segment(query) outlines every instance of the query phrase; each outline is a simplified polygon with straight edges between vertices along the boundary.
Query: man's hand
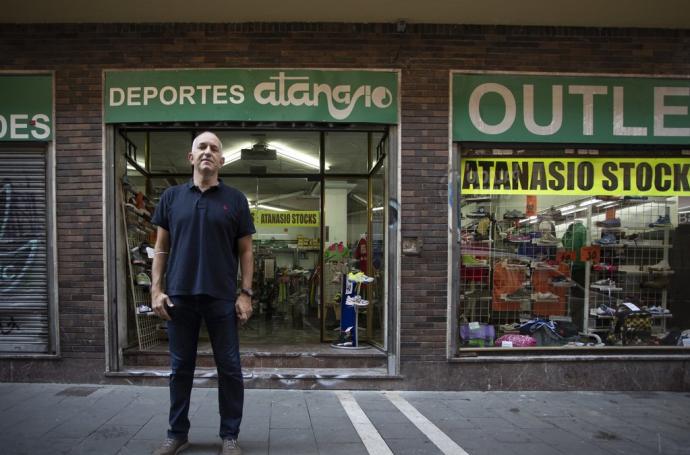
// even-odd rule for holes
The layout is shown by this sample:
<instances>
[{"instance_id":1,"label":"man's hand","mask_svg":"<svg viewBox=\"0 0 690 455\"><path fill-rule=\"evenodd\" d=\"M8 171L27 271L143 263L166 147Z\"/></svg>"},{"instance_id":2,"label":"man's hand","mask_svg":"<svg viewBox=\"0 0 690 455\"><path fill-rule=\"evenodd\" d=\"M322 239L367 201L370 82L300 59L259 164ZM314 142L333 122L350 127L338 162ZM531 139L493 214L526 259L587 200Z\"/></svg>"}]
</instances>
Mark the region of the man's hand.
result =
<instances>
[{"instance_id":1,"label":"man's hand","mask_svg":"<svg viewBox=\"0 0 690 455\"><path fill-rule=\"evenodd\" d=\"M167 311L166 306L170 307L174 306L171 301L168 295L161 292L152 293L152 308L155 314L165 320L171 320L171 318Z\"/></svg>"},{"instance_id":2,"label":"man's hand","mask_svg":"<svg viewBox=\"0 0 690 455\"><path fill-rule=\"evenodd\" d=\"M235 306L238 319L241 325L244 325L248 321L251 316L253 312L251 298L247 295L241 292L238 296L236 300Z\"/></svg>"}]
</instances>

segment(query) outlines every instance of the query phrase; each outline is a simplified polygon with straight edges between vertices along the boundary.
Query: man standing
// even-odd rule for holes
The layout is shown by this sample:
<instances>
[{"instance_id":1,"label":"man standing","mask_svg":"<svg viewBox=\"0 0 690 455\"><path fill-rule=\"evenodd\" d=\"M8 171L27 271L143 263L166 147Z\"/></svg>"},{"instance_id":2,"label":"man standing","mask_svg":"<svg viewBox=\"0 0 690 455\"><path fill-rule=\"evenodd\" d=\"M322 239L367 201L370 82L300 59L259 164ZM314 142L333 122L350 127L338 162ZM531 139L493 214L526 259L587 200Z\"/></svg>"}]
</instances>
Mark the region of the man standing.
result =
<instances>
[{"instance_id":1,"label":"man standing","mask_svg":"<svg viewBox=\"0 0 690 455\"><path fill-rule=\"evenodd\" d=\"M190 423L188 416L196 359L198 338L202 317L208 329L218 373L220 428L223 455L241 455L237 441L243 408L244 392L240 361L237 322L244 324L252 314L252 284L253 268L252 235L255 231L246 197L239 191L224 184L217 176L224 162L221 142L215 134L206 131L195 138L187 159L193 168L193 178L187 183L168 188L161 197L152 221L158 227L152 271L151 299L153 311L167 322L171 360L169 428L166 441L153 453L157 455L175 454L187 447ZM238 258L241 269L242 281L239 295L236 289Z\"/></svg>"}]
</instances>

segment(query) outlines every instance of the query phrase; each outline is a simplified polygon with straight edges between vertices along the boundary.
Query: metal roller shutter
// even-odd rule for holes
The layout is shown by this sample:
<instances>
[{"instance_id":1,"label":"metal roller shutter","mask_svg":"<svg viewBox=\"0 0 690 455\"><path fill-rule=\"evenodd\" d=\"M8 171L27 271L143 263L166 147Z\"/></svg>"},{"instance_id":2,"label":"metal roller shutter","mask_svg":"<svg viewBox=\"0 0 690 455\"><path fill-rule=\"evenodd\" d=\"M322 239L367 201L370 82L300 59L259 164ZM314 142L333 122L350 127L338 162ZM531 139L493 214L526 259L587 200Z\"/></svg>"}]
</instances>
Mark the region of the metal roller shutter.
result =
<instances>
[{"instance_id":1,"label":"metal roller shutter","mask_svg":"<svg viewBox=\"0 0 690 455\"><path fill-rule=\"evenodd\" d=\"M0 149L0 353L49 353L49 304L48 285L46 159L45 150L17 149Z\"/></svg>"}]
</instances>

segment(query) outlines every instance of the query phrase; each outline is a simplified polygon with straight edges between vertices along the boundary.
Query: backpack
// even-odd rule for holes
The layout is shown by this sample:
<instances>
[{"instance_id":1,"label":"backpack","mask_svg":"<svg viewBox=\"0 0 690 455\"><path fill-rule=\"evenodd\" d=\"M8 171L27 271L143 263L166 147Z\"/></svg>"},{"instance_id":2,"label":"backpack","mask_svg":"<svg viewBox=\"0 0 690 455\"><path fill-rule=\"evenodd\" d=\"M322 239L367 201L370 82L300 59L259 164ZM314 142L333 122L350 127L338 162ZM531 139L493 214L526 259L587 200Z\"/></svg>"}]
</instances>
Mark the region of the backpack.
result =
<instances>
[{"instance_id":1,"label":"backpack","mask_svg":"<svg viewBox=\"0 0 690 455\"><path fill-rule=\"evenodd\" d=\"M585 263L581 261L580 254L580 249L586 245L587 234L587 230L583 223L575 222L569 225L563 235L562 240L563 247L567 250L574 250L576 254L576 260L573 265L583 269Z\"/></svg>"}]
</instances>

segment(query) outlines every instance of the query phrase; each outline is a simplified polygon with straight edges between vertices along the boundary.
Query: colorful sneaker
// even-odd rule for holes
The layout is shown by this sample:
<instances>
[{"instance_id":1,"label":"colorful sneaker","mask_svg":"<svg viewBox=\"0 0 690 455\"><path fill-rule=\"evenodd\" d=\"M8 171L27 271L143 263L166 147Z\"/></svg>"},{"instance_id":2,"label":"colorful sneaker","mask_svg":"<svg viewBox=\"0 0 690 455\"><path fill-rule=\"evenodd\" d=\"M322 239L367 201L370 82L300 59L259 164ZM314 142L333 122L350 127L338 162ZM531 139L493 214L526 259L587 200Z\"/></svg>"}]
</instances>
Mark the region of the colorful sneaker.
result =
<instances>
[{"instance_id":1,"label":"colorful sneaker","mask_svg":"<svg viewBox=\"0 0 690 455\"><path fill-rule=\"evenodd\" d=\"M143 304L142 304L137 307L137 314L148 314L152 313L152 310L150 306Z\"/></svg>"},{"instance_id":2,"label":"colorful sneaker","mask_svg":"<svg viewBox=\"0 0 690 455\"><path fill-rule=\"evenodd\" d=\"M489 212L485 209L487 208L479 206L475 211L468 213L467 217L474 218L480 218L489 217Z\"/></svg>"},{"instance_id":3,"label":"colorful sneaker","mask_svg":"<svg viewBox=\"0 0 690 455\"><path fill-rule=\"evenodd\" d=\"M621 227L621 223L620 218L614 218L612 219L608 219L601 221L597 221L596 224L597 227L608 228L617 228Z\"/></svg>"},{"instance_id":4,"label":"colorful sneaker","mask_svg":"<svg viewBox=\"0 0 690 455\"><path fill-rule=\"evenodd\" d=\"M648 266L648 269L653 272L667 273L672 272L670 265L667 260L662 260L656 264Z\"/></svg>"},{"instance_id":5,"label":"colorful sneaker","mask_svg":"<svg viewBox=\"0 0 690 455\"><path fill-rule=\"evenodd\" d=\"M595 240L595 244L596 243L600 245L614 245L618 244L618 241L616 237L613 233L609 232L604 232L601 237L600 239Z\"/></svg>"},{"instance_id":6,"label":"colorful sneaker","mask_svg":"<svg viewBox=\"0 0 690 455\"><path fill-rule=\"evenodd\" d=\"M615 281L608 279L603 279L597 281L590 285L591 288L601 291L622 291L622 287L617 287Z\"/></svg>"},{"instance_id":7,"label":"colorful sneaker","mask_svg":"<svg viewBox=\"0 0 690 455\"><path fill-rule=\"evenodd\" d=\"M542 292L536 292L531 295L531 299L537 301L554 300L558 300L558 296L550 292L540 293Z\"/></svg>"},{"instance_id":8,"label":"colorful sneaker","mask_svg":"<svg viewBox=\"0 0 690 455\"><path fill-rule=\"evenodd\" d=\"M356 273L350 272L347 277L348 281L351 281L357 283L372 283L375 279L366 275L362 272L358 272Z\"/></svg>"},{"instance_id":9,"label":"colorful sneaker","mask_svg":"<svg viewBox=\"0 0 690 455\"><path fill-rule=\"evenodd\" d=\"M505 300L509 301L524 300L529 300L531 297L531 293L526 288L522 287L515 291L505 296Z\"/></svg>"},{"instance_id":10,"label":"colorful sneaker","mask_svg":"<svg viewBox=\"0 0 690 455\"><path fill-rule=\"evenodd\" d=\"M140 273L136 275L136 283L137 285L147 287L151 285L151 280L149 276L144 272L140 272Z\"/></svg>"},{"instance_id":11,"label":"colorful sneaker","mask_svg":"<svg viewBox=\"0 0 690 455\"><path fill-rule=\"evenodd\" d=\"M618 270L618 266L604 263L598 263L600 264L596 264L592 267L594 271L604 272L617 272Z\"/></svg>"},{"instance_id":12,"label":"colorful sneaker","mask_svg":"<svg viewBox=\"0 0 690 455\"><path fill-rule=\"evenodd\" d=\"M461 258L461 263L463 266L470 267L483 267L488 265L488 262L485 260L480 260L475 257L475 256L467 254L463 254Z\"/></svg>"},{"instance_id":13,"label":"colorful sneaker","mask_svg":"<svg viewBox=\"0 0 690 455\"><path fill-rule=\"evenodd\" d=\"M559 244L560 242L561 241L550 232L544 232L536 241L537 245L550 246L554 246Z\"/></svg>"},{"instance_id":14,"label":"colorful sneaker","mask_svg":"<svg viewBox=\"0 0 690 455\"><path fill-rule=\"evenodd\" d=\"M565 276L558 276L553 278L552 277L551 284L552 286L557 287L571 287L575 286L575 282L573 281L569 278Z\"/></svg>"},{"instance_id":15,"label":"colorful sneaker","mask_svg":"<svg viewBox=\"0 0 690 455\"><path fill-rule=\"evenodd\" d=\"M649 224L649 227L663 227L665 228L672 227L672 224L669 215L662 215L664 216L659 216L657 220L656 221Z\"/></svg>"},{"instance_id":16,"label":"colorful sneaker","mask_svg":"<svg viewBox=\"0 0 690 455\"><path fill-rule=\"evenodd\" d=\"M515 234L509 234L507 238L508 242L519 243L523 243L530 242L532 238L529 234L523 233L519 233Z\"/></svg>"},{"instance_id":17,"label":"colorful sneaker","mask_svg":"<svg viewBox=\"0 0 690 455\"><path fill-rule=\"evenodd\" d=\"M505 212L503 216L504 219L512 219L510 220L519 219L523 219L526 217L525 213L521 212L517 210L512 210Z\"/></svg>"}]
</instances>

